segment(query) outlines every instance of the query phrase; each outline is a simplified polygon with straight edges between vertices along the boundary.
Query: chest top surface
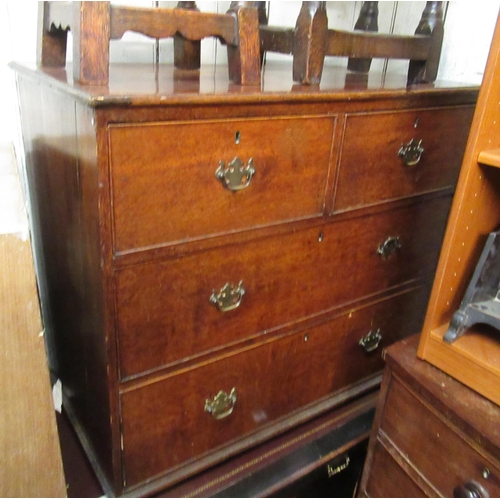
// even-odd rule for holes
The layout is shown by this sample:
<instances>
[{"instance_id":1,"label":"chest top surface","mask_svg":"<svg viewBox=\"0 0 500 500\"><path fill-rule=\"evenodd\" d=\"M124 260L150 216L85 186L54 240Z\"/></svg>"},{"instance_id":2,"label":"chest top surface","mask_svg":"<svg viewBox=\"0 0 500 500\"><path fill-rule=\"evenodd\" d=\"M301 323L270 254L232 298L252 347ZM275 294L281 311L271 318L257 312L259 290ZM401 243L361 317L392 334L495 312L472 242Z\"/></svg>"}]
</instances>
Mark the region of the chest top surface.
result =
<instances>
[{"instance_id":1,"label":"chest top surface","mask_svg":"<svg viewBox=\"0 0 500 500\"><path fill-rule=\"evenodd\" d=\"M497 421L500 414L500 408L495 404L428 363L417 358L415 354L419 336L414 336L388 348L385 358L388 365L425 399L445 414L457 426L477 440L495 456L500 456L500 431L490 423Z\"/></svg>"},{"instance_id":2,"label":"chest top surface","mask_svg":"<svg viewBox=\"0 0 500 500\"><path fill-rule=\"evenodd\" d=\"M432 83L407 86L406 75L371 72L367 74L353 73L340 66L325 66L320 85L304 85L293 83L291 64L274 62L264 67L260 86L241 86L228 81L226 68L222 66L207 66L195 71L177 70L172 65L114 64L110 66L110 80L107 86L91 85L81 85L73 81L71 65L62 68L38 67L34 64L11 63L11 67L20 74L31 77L72 95L94 107L113 105L142 106L164 106L170 104L208 104L222 101L238 103L253 102L271 103L288 102L365 101L376 97L399 98L403 96L436 95L452 93L470 91L473 101L477 96L478 85L438 80Z\"/></svg>"}]
</instances>

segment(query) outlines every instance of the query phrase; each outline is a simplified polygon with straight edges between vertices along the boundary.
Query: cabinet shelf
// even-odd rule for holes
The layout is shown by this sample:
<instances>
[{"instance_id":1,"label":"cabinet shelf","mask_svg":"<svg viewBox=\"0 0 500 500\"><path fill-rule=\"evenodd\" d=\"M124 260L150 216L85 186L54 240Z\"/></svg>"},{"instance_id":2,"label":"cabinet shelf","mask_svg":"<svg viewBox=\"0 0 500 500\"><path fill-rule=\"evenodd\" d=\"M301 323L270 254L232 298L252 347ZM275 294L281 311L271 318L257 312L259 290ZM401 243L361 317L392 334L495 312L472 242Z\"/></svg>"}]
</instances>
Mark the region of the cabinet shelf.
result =
<instances>
[{"instance_id":1,"label":"cabinet shelf","mask_svg":"<svg viewBox=\"0 0 500 500\"><path fill-rule=\"evenodd\" d=\"M477 265L489 233L497 231L500 225L500 170L500 150L499 146L500 128L500 114L497 105L500 99L500 15L496 27L463 162L428 308L417 355L500 406L500 336L498 331L480 331L477 327L469 328L465 334L451 343L445 342L443 338L454 314L459 308ZM480 168L484 165L497 168Z\"/></svg>"},{"instance_id":2,"label":"cabinet shelf","mask_svg":"<svg viewBox=\"0 0 500 500\"><path fill-rule=\"evenodd\" d=\"M481 151L478 156L478 162L482 164L494 167L500 168L500 148L495 149Z\"/></svg>"}]
</instances>

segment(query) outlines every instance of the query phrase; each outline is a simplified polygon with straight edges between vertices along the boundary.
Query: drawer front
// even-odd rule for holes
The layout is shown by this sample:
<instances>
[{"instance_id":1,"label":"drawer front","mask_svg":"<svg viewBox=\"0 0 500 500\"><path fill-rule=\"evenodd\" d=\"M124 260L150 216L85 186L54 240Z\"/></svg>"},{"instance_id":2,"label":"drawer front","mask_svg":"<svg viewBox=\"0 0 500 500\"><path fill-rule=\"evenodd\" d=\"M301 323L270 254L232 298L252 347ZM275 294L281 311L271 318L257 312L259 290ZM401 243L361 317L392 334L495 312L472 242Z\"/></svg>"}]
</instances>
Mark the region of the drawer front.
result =
<instances>
[{"instance_id":1,"label":"drawer front","mask_svg":"<svg viewBox=\"0 0 500 500\"><path fill-rule=\"evenodd\" d=\"M370 216L323 225L316 228L195 254L182 258L130 267L117 272L116 287L118 310L117 322L121 376L127 377L224 346L312 315L318 314L341 304L432 273L436 265L446 221L450 199L446 197L428 202ZM220 294L227 283L233 286L235 300L239 299L238 286L240 282L245 292L237 309L222 312L210 302L211 296ZM379 246L389 240L388 251L397 236L402 247L385 259L376 253Z\"/></svg>"},{"instance_id":2,"label":"drawer front","mask_svg":"<svg viewBox=\"0 0 500 500\"><path fill-rule=\"evenodd\" d=\"M381 429L408 458L419 472L423 476L445 497L454 497L454 489L471 481L477 482L493 497L500 497L500 470L487 459L482 456L457 434L444 420L440 418L405 388L399 380L393 378L385 406ZM490 471L489 477L485 479L482 472L486 469ZM425 427L420 424L426 422Z\"/></svg>"},{"instance_id":3,"label":"drawer front","mask_svg":"<svg viewBox=\"0 0 500 500\"><path fill-rule=\"evenodd\" d=\"M131 486L186 462L251 433L287 414L341 389L382 369L381 351L388 343L419 331L423 317L428 289L418 288L377 303L348 312L329 322L307 330L289 335L180 373L122 394L121 403L123 422L124 461L127 484ZM213 398L222 390L229 394L234 387L236 396L232 413L221 419L216 419L204 409L206 400ZM359 344L359 340L372 328L380 328L383 336L382 341L377 349L367 353ZM224 410L232 408L230 403Z\"/></svg>"},{"instance_id":4,"label":"drawer front","mask_svg":"<svg viewBox=\"0 0 500 500\"><path fill-rule=\"evenodd\" d=\"M366 490L362 492L363 496L369 498L428 498L425 493L405 472L401 467L384 448L378 441L375 445L374 453L369 471L369 476L366 487Z\"/></svg>"},{"instance_id":5,"label":"drawer front","mask_svg":"<svg viewBox=\"0 0 500 500\"><path fill-rule=\"evenodd\" d=\"M473 106L433 110L419 110L390 113L374 113L348 116L345 128L338 181L334 206L334 211L342 211L372 204L386 200L401 198L448 187L455 186L463 156L474 109ZM406 146L412 140L417 144L422 141L421 146L424 150L418 162L412 166L407 166L398 154L402 145ZM417 161L418 153L414 154L413 161Z\"/></svg>"},{"instance_id":6,"label":"drawer front","mask_svg":"<svg viewBox=\"0 0 500 500\"><path fill-rule=\"evenodd\" d=\"M192 239L307 217L318 216L323 212L335 118L331 117L283 118L260 120L198 122L180 122L168 124L152 124L109 127L112 185L112 202L115 252L119 252ZM222 161L226 170L236 157L242 162L243 173L237 174L226 182L215 177ZM255 173L250 177L246 169L251 159Z\"/></svg>"}]
</instances>

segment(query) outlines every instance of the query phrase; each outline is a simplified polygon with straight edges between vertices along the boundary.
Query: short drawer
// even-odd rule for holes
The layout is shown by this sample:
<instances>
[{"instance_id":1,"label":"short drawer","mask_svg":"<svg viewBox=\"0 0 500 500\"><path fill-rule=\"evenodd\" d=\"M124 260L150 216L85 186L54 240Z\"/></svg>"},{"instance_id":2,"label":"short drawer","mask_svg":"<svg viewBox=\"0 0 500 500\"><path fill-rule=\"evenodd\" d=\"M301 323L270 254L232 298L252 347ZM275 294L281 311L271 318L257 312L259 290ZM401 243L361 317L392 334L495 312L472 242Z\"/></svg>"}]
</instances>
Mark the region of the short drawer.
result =
<instances>
[{"instance_id":1,"label":"short drawer","mask_svg":"<svg viewBox=\"0 0 500 500\"><path fill-rule=\"evenodd\" d=\"M472 106L461 107L353 115L349 115L346 120L334 206L334 212L343 211L393 199L397 199L454 186L457 179L463 156L474 109ZM423 151L419 159L417 150L412 156L408 150L406 158L407 163L417 162L413 165L407 165L399 152L412 141L414 146L420 144Z\"/></svg>"},{"instance_id":2,"label":"short drawer","mask_svg":"<svg viewBox=\"0 0 500 500\"><path fill-rule=\"evenodd\" d=\"M419 288L358 309L353 309L327 323L255 346L135 389L123 393L121 397L125 473L128 487L145 480L231 443L231 452L238 451L235 440L247 436L282 417L380 371L383 366L381 350L390 343L418 331L421 326L428 292L428 288ZM212 400L221 390L229 395L234 387L236 398L234 408L232 399L220 410L222 414L232 412L223 418L217 419L205 410L206 399ZM371 330L379 330L383 336L379 347L369 352L358 343Z\"/></svg>"},{"instance_id":3,"label":"short drawer","mask_svg":"<svg viewBox=\"0 0 500 500\"><path fill-rule=\"evenodd\" d=\"M323 213L335 117L316 117L290 118L286 118L163 123L136 125L111 125L109 129L112 193L112 206L115 252L122 252L213 235L302 218L317 216ZM223 176L224 169L234 169L233 175Z\"/></svg>"},{"instance_id":4,"label":"short drawer","mask_svg":"<svg viewBox=\"0 0 500 500\"><path fill-rule=\"evenodd\" d=\"M444 497L454 497L454 489L474 481L482 486L492 498L500 496L500 469L487 458L483 456L451 427L444 416L439 416L412 393L398 380L398 379L393 377L384 410L384 415L380 429L408 459L416 470ZM417 447L414 443L420 443Z\"/></svg>"},{"instance_id":5,"label":"short drawer","mask_svg":"<svg viewBox=\"0 0 500 500\"><path fill-rule=\"evenodd\" d=\"M314 228L247 243L204 252L180 258L126 268L116 273L116 294L119 355L122 378L186 359L269 331L309 316L320 314L342 304L432 274L436 266L451 199L445 197L369 216L327 224ZM224 293L240 305L230 310L221 310L210 302ZM386 253L385 258L378 253L379 248Z\"/></svg>"},{"instance_id":6,"label":"short drawer","mask_svg":"<svg viewBox=\"0 0 500 500\"><path fill-rule=\"evenodd\" d=\"M360 496L370 498L426 498L427 496L423 490L408 476L398 463L394 460L386 449L378 442L375 445L373 458L371 463L370 472L365 491L362 491Z\"/></svg>"}]
</instances>

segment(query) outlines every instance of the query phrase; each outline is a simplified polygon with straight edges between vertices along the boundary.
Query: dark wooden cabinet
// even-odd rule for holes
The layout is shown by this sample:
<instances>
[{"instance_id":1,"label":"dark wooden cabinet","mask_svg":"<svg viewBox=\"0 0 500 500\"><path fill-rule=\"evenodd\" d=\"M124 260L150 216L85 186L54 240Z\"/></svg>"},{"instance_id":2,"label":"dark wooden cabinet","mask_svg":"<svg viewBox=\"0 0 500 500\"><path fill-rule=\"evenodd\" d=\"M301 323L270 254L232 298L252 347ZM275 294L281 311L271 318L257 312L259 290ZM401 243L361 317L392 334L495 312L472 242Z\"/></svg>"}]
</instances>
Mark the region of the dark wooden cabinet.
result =
<instances>
[{"instance_id":1,"label":"dark wooden cabinet","mask_svg":"<svg viewBox=\"0 0 500 500\"><path fill-rule=\"evenodd\" d=\"M387 363L360 491L360 496L377 497L498 497L500 493L500 438L495 424L500 416L500 409L494 404L426 362L418 359L416 353L419 337L415 336L389 347L385 356Z\"/></svg>"},{"instance_id":2,"label":"dark wooden cabinet","mask_svg":"<svg viewBox=\"0 0 500 500\"><path fill-rule=\"evenodd\" d=\"M261 89L228 84L225 71L187 74L166 67L112 66L108 87L76 85L62 68L38 69L15 65L19 87L35 242L51 366L64 383L65 405L109 495L147 495L178 484L223 462L354 401L378 387L383 366L380 350L394 341L420 331L477 94L477 89L439 84L406 87L405 78L365 85L337 70L325 70L321 87L293 86L289 69L267 68Z\"/></svg>"}]
</instances>

